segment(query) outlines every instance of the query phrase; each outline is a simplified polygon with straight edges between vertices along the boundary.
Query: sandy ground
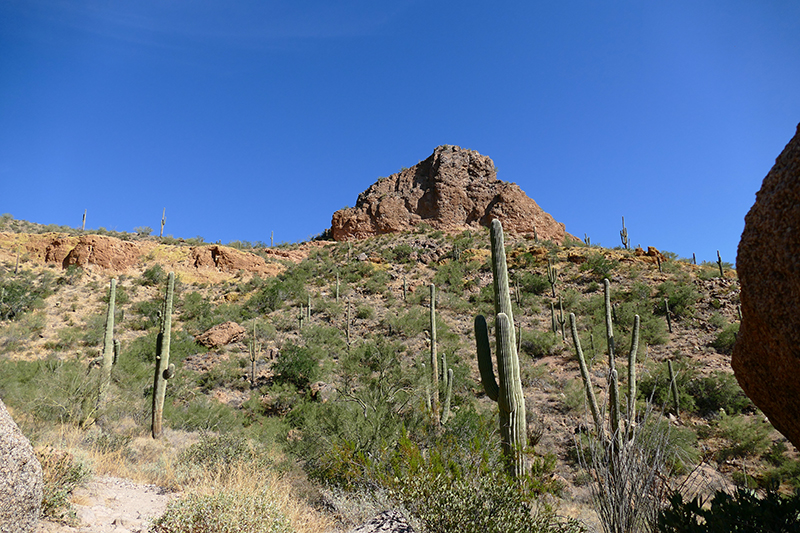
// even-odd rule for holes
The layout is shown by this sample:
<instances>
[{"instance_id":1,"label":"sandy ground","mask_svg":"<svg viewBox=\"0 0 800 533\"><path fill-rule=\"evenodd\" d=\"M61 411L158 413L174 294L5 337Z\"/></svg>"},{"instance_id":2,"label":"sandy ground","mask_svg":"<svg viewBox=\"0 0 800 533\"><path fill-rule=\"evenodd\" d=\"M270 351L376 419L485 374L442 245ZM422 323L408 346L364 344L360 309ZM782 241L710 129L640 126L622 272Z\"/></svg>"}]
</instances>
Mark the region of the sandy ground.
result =
<instances>
[{"instance_id":1,"label":"sandy ground","mask_svg":"<svg viewBox=\"0 0 800 533\"><path fill-rule=\"evenodd\" d=\"M71 499L80 523L79 527L72 527L44 520L39 523L36 533L137 533L147 531L151 519L158 517L163 513L169 501L179 495L175 493L170 493L154 485L138 484L126 479L102 476L94 478L83 486L75 490Z\"/></svg>"}]
</instances>

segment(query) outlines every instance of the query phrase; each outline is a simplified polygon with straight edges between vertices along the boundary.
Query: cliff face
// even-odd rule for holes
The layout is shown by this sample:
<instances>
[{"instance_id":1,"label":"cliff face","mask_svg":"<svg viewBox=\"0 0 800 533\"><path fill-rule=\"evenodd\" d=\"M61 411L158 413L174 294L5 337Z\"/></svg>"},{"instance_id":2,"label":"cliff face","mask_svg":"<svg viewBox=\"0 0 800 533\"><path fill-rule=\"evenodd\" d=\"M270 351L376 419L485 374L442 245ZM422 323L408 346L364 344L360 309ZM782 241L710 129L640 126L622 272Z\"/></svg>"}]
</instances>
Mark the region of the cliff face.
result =
<instances>
[{"instance_id":1,"label":"cliff face","mask_svg":"<svg viewBox=\"0 0 800 533\"><path fill-rule=\"evenodd\" d=\"M540 238L561 243L567 235L564 225L555 221L552 216L545 212L515 184L498 180L493 160L474 151L446 145L436 148L431 156L418 164L386 178L382 178L359 195L355 207L339 210L332 215L332 237L338 241L364 238L374 235L411 230L421 222L450 233L489 225L494 218L500 219L506 232L535 234Z\"/></svg>"}]
</instances>

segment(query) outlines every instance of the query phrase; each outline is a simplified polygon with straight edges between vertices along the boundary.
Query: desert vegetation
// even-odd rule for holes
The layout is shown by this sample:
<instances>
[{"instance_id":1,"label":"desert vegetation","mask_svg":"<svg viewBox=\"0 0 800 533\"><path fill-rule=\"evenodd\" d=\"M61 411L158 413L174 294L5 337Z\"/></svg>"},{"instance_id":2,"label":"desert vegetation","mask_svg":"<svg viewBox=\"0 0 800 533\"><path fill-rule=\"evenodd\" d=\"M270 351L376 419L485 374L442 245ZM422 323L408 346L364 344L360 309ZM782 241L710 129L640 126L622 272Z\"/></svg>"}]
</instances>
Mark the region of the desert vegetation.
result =
<instances>
[{"instance_id":1,"label":"desert vegetation","mask_svg":"<svg viewBox=\"0 0 800 533\"><path fill-rule=\"evenodd\" d=\"M223 531L234 522L249 531L331 531L350 527L387 508L401 509L419 531L703 531L717 514L746 517L759 509L796 518L800 468L795 451L743 394L727 364L739 321L737 273L720 261L697 265L668 253L658 257L629 247L606 248L581 241L555 242L505 235L502 273L488 230L450 235L421 226L413 232L349 242L283 245L284 250L303 250L303 260L281 260L282 273L270 278L239 271L222 281L183 280L154 258L145 258L133 269L119 273L44 265L9 248L0 269L0 395L38 451L46 472L45 514L53 519L70 521L69 492L91 474L108 473L154 483L183 493L152 526L152 531ZM194 337L227 320L238 323L247 333L243 340L207 349ZM497 361L498 382L491 386L481 351ZM9 219L0 230L36 232L36 225ZM159 432L152 427L155 394L164 395ZM236 249L264 255L262 243L236 243ZM505 277L505 293L498 297L497 277ZM166 349L169 366L155 370ZM164 302L171 283L171 314Z\"/></svg>"}]
</instances>

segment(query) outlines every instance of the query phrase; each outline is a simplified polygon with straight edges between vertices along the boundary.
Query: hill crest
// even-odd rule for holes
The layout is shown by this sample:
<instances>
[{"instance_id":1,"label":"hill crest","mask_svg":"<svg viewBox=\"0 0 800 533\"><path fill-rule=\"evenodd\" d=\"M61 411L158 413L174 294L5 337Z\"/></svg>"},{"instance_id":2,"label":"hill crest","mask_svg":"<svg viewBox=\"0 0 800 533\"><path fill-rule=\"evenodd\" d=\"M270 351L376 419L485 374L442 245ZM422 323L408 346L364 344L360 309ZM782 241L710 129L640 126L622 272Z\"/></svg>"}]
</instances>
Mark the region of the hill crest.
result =
<instances>
[{"instance_id":1,"label":"hill crest","mask_svg":"<svg viewBox=\"0 0 800 533\"><path fill-rule=\"evenodd\" d=\"M414 166L379 180L359 195L355 207L338 210L332 216L331 232L334 239L340 241L364 238L375 235L413 230L418 225L425 224L448 233L458 233L468 229L487 228L493 218L500 219L507 233L526 234L559 243L569 236L564 226L543 210L514 183L505 182L497 178L497 171L492 159L475 151L444 144L436 148L431 156Z\"/></svg>"}]
</instances>

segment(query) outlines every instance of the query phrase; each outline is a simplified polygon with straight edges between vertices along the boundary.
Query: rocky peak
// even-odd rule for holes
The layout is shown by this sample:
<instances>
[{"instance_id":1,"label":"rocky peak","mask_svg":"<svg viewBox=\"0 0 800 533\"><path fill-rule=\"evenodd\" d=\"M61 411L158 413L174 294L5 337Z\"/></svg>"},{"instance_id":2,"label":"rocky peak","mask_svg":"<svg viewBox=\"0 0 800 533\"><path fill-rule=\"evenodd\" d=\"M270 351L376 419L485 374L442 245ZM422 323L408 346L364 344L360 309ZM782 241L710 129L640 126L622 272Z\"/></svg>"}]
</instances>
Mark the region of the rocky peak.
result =
<instances>
[{"instance_id":1,"label":"rocky peak","mask_svg":"<svg viewBox=\"0 0 800 533\"><path fill-rule=\"evenodd\" d=\"M515 184L498 180L492 159L475 151L449 145L436 148L431 156L414 166L379 180L359 195L355 207L342 209L333 214L331 231L335 241L358 239L380 234L407 231L422 223L447 232L457 232L489 225L493 218L501 219L506 232L536 234L539 238L562 242L567 235L563 224L557 222L545 212Z\"/></svg>"}]
</instances>

